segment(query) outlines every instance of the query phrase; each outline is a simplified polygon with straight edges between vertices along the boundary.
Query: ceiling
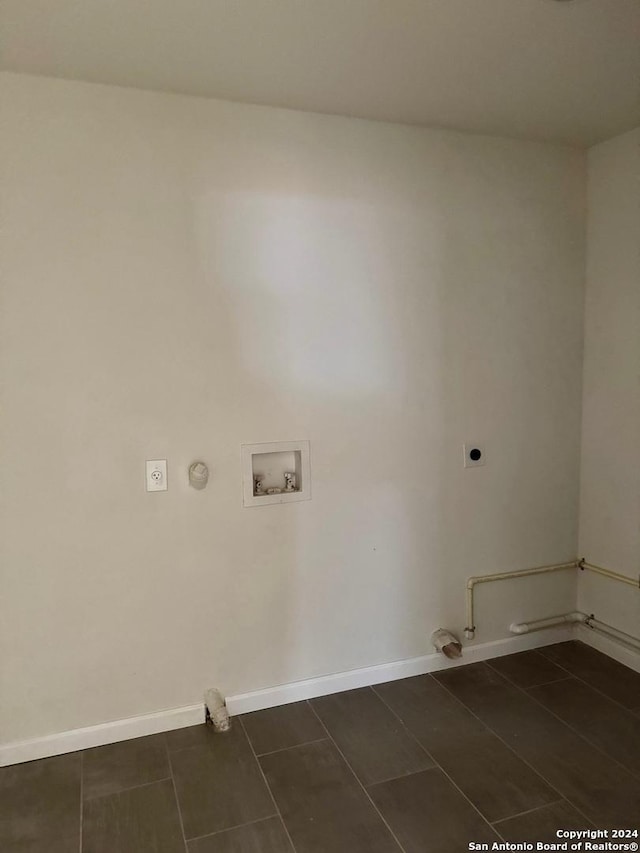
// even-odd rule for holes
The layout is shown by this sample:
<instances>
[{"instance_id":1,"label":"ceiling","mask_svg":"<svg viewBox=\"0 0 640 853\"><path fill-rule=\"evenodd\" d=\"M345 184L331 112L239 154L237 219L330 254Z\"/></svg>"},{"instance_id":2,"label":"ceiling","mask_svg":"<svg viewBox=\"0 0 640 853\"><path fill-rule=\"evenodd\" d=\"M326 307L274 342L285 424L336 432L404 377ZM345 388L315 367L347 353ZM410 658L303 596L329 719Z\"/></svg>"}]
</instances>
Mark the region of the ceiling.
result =
<instances>
[{"instance_id":1,"label":"ceiling","mask_svg":"<svg viewBox=\"0 0 640 853\"><path fill-rule=\"evenodd\" d=\"M640 0L329 0L2 0L0 7L0 48L3 68L22 72L351 116L590 146L640 124Z\"/></svg>"}]
</instances>

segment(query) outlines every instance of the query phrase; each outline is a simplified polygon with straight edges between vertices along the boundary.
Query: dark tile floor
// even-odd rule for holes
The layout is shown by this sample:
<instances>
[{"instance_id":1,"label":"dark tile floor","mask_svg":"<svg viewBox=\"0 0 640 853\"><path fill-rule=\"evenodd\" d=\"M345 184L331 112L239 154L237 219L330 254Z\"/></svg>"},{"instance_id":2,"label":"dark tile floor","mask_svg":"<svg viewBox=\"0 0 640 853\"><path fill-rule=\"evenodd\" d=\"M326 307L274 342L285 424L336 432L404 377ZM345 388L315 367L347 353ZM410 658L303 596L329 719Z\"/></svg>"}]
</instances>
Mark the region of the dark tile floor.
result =
<instances>
[{"instance_id":1,"label":"dark tile floor","mask_svg":"<svg viewBox=\"0 0 640 853\"><path fill-rule=\"evenodd\" d=\"M216 735L205 725L0 769L0 849L5 853L392 853L463 853L471 841L555 841L556 829L640 828L640 675L576 641L494 660L245 715L234 720L230 734Z\"/></svg>"}]
</instances>

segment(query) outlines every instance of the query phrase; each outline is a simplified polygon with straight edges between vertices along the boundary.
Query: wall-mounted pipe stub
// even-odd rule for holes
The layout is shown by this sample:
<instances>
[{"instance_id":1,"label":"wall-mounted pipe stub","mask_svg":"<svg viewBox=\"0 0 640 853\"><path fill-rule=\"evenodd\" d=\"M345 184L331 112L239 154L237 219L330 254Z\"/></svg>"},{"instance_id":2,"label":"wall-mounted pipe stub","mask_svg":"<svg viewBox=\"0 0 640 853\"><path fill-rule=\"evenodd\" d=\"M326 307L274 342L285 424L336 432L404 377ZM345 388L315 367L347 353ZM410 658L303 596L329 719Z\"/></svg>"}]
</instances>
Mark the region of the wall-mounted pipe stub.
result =
<instances>
[{"instance_id":1,"label":"wall-mounted pipe stub","mask_svg":"<svg viewBox=\"0 0 640 853\"><path fill-rule=\"evenodd\" d=\"M636 652L640 652L640 638L630 635L596 619L593 614L585 619L585 626L626 646Z\"/></svg>"},{"instance_id":2,"label":"wall-mounted pipe stub","mask_svg":"<svg viewBox=\"0 0 640 853\"><path fill-rule=\"evenodd\" d=\"M466 600L467 626L465 630L465 637L472 640L475 636L474 609L474 588L476 584L524 577L574 568L585 570L609 579L640 589L640 576L636 579L587 562L584 557L571 562L539 567L526 570L471 577L466 583ZM636 651L640 651L640 639L599 621L593 616L576 611L574 612L523 623L511 623L510 633L521 634L568 624L582 624L629 647Z\"/></svg>"},{"instance_id":3,"label":"wall-mounted pipe stub","mask_svg":"<svg viewBox=\"0 0 640 853\"><path fill-rule=\"evenodd\" d=\"M586 570L604 577L636 587L640 589L640 575L635 579L630 577L596 565L586 562L585 558L580 558L577 562L577 567L581 570Z\"/></svg>"},{"instance_id":4,"label":"wall-mounted pipe stub","mask_svg":"<svg viewBox=\"0 0 640 853\"><path fill-rule=\"evenodd\" d=\"M589 618L586 614L577 611L534 621L519 623L511 623L509 631L514 634L523 634L567 624L586 623Z\"/></svg>"},{"instance_id":5,"label":"wall-mounted pipe stub","mask_svg":"<svg viewBox=\"0 0 640 853\"><path fill-rule=\"evenodd\" d=\"M434 646L438 652L442 652L448 659L456 659L462 657L462 646L457 637L446 629L438 629L433 633L431 638Z\"/></svg>"},{"instance_id":6,"label":"wall-mounted pipe stub","mask_svg":"<svg viewBox=\"0 0 640 853\"><path fill-rule=\"evenodd\" d=\"M632 636L596 619L593 614L589 615L578 611L523 623L511 623L510 632L518 635L568 624L582 624L595 631L619 642L636 651L640 651L640 638Z\"/></svg>"},{"instance_id":7,"label":"wall-mounted pipe stub","mask_svg":"<svg viewBox=\"0 0 640 853\"><path fill-rule=\"evenodd\" d=\"M476 628L474 618L474 588L477 584L518 578L576 568L578 564L576 560L574 561L511 572L499 573L481 576L475 576L468 579L466 586L466 626L464 630L466 639L474 639Z\"/></svg>"},{"instance_id":8,"label":"wall-mounted pipe stub","mask_svg":"<svg viewBox=\"0 0 640 853\"><path fill-rule=\"evenodd\" d=\"M189 468L189 482L192 487L198 490L201 490L205 488L208 482L209 472L206 464L200 461L195 461Z\"/></svg>"}]
</instances>

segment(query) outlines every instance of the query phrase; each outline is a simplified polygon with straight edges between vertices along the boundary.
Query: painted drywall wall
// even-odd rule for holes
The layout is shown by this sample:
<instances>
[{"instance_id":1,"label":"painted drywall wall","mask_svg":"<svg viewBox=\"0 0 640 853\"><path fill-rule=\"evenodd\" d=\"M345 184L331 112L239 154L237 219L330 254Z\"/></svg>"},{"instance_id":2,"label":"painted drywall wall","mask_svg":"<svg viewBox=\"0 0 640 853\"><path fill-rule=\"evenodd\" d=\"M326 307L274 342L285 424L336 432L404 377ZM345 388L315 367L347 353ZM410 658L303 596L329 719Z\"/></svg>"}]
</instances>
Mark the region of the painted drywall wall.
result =
<instances>
[{"instance_id":1,"label":"painted drywall wall","mask_svg":"<svg viewBox=\"0 0 640 853\"><path fill-rule=\"evenodd\" d=\"M640 571L640 133L638 129L591 148L588 155L588 219L584 373L580 521L580 551L591 562L636 578ZM638 636L640 623L640 591L585 573L579 580L579 608L622 630Z\"/></svg>"},{"instance_id":2,"label":"painted drywall wall","mask_svg":"<svg viewBox=\"0 0 640 853\"><path fill-rule=\"evenodd\" d=\"M584 156L574 149L7 74L3 79L5 258L3 332L3 646L2 739L8 741L201 701L204 689L215 684L228 694L428 653L435 627L464 628L464 581L469 574L524 568L573 558L576 552L581 381L584 242ZM240 443L301 439L311 441L312 500L283 506L242 508ZM477 642L508 636L508 623L574 608L575 576L569 574L483 587L478 593ZM168 458L169 491L147 495L144 489L144 460ZM211 467L209 487L199 493L187 485L187 465L200 457ZM487 466L464 470L462 442L485 442Z\"/></svg>"}]
</instances>

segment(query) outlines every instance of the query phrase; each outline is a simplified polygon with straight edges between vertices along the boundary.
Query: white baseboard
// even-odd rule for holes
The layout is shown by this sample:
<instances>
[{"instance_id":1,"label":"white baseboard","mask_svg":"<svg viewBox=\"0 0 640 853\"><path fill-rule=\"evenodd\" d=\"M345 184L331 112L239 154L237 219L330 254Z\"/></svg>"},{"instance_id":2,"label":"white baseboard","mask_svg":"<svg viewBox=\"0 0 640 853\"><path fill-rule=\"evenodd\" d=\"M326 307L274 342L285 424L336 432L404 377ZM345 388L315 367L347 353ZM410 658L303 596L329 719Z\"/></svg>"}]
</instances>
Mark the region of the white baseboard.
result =
<instances>
[{"instance_id":1,"label":"white baseboard","mask_svg":"<svg viewBox=\"0 0 640 853\"><path fill-rule=\"evenodd\" d=\"M561 642L574 638L573 628L569 626L480 644L464 646L462 659L451 661L439 652L422 656L285 684L256 691L227 697L226 705L232 716L353 689L424 674Z\"/></svg>"},{"instance_id":2,"label":"white baseboard","mask_svg":"<svg viewBox=\"0 0 640 853\"><path fill-rule=\"evenodd\" d=\"M484 643L465 646L461 660L454 662L437 653L319 677L227 697L226 702L230 715L236 715L357 688L395 680L489 659L572 639L575 635L571 626ZM205 714L204 703L119 720L22 741L0 745L0 767L15 764L186 727L204 722Z\"/></svg>"},{"instance_id":3,"label":"white baseboard","mask_svg":"<svg viewBox=\"0 0 640 853\"><path fill-rule=\"evenodd\" d=\"M600 634L584 625L577 625L578 629L576 638L600 651L637 672L640 672L640 653L636 652L616 641Z\"/></svg>"},{"instance_id":4,"label":"white baseboard","mask_svg":"<svg viewBox=\"0 0 640 853\"><path fill-rule=\"evenodd\" d=\"M97 725L63 732L32 739L0 745L0 767L76 751L195 725L205 721L205 707L202 703L109 722Z\"/></svg>"}]
</instances>

